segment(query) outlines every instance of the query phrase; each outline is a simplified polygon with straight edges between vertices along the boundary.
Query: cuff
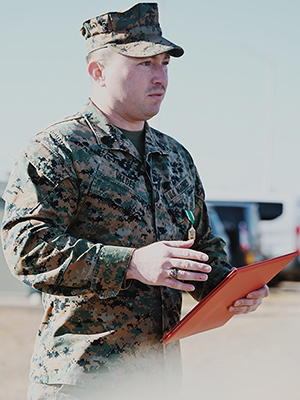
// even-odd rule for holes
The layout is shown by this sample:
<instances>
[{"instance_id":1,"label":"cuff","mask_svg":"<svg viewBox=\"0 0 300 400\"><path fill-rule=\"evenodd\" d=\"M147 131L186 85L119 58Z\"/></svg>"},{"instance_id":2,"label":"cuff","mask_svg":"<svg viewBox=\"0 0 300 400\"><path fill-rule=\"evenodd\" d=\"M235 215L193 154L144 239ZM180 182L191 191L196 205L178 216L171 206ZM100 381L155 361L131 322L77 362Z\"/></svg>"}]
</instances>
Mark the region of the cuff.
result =
<instances>
[{"instance_id":1,"label":"cuff","mask_svg":"<svg viewBox=\"0 0 300 400\"><path fill-rule=\"evenodd\" d=\"M97 261L91 284L91 290L97 294L102 299L114 297L118 294L123 287L126 276L127 269L134 251L134 248L130 248L118 246L103 246L100 251L100 255Z\"/></svg>"}]
</instances>

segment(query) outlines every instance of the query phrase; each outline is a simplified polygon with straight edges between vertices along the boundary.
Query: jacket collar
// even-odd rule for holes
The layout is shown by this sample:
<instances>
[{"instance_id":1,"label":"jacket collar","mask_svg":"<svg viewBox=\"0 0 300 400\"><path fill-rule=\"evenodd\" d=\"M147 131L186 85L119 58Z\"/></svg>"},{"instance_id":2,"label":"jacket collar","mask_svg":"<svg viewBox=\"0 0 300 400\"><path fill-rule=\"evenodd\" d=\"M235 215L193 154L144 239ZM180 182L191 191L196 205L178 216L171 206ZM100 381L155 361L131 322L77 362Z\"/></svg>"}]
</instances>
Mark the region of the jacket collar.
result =
<instances>
[{"instance_id":1,"label":"jacket collar","mask_svg":"<svg viewBox=\"0 0 300 400\"><path fill-rule=\"evenodd\" d=\"M126 151L130 153L134 153L135 157L137 155L137 151L132 143L123 134L119 129L110 123L110 122L96 106L89 100L82 110L82 114L90 128L95 135L99 145L108 149ZM158 153L162 155L166 155L169 149L160 139L154 129L149 126L147 122L145 122L145 157L151 153Z\"/></svg>"}]
</instances>

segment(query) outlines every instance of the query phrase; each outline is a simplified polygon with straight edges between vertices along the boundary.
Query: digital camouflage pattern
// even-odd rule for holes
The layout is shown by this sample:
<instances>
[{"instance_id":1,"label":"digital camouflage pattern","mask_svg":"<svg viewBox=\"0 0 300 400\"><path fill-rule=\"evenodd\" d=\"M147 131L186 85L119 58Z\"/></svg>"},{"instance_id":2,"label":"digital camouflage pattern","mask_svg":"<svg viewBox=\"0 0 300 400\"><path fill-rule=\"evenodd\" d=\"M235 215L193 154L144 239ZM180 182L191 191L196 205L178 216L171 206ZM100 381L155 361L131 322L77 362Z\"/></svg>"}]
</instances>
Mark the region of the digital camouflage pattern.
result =
<instances>
[{"instance_id":1,"label":"digital camouflage pattern","mask_svg":"<svg viewBox=\"0 0 300 400\"><path fill-rule=\"evenodd\" d=\"M129 9L121 12L110 12L85 21L81 29L81 33L87 41L88 53L100 48L109 47L118 52L125 55L135 57L143 57L152 56L166 52L175 57L181 57L184 52L182 48L162 37L162 31L158 19L158 7L156 3L139 3Z\"/></svg>"},{"instance_id":2,"label":"digital camouflage pattern","mask_svg":"<svg viewBox=\"0 0 300 400\"><path fill-rule=\"evenodd\" d=\"M102 377L113 376L125 365L127 375L136 370L142 373L167 367L176 368L172 356L179 357L179 343L161 345L160 340L180 319L182 292L167 287L149 286L136 280L126 281L126 271L134 249L162 240L186 240L190 224L184 210L190 210L194 212L197 237L193 248L208 254L213 268L206 283L199 283L193 295L198 301L228 274L230 267L226 260L222 240L212 235L204 199L203 187L190 155L177 141L151 128L146 123L145 162L130 141L100 113L90 100L81 112L49 127L35 136L17 159L4 196L6 207L2 233L5 255L12 273L25 283L43 292L44 316L38 332L31 370L31 381L56 384L63 383L80 385L98 381Z\"/></svg>"}]
</instances>

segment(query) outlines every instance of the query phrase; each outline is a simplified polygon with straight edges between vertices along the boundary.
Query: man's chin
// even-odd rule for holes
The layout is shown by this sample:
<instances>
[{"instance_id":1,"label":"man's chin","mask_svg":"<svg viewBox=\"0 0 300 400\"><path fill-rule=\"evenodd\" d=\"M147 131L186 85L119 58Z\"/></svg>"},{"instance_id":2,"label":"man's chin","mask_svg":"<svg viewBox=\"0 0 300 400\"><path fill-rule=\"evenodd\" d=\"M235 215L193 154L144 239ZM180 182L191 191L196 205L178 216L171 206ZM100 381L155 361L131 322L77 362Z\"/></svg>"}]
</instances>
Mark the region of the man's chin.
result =
<instances>
[{"instance_id":1,"label":"man's chin","mask_svg":"<svg viewBox=\"0 0 300 400\"><path fill-rule=\"evenodd\" d=\"M146 120L149 120L158 114L160 110L160 106L156 107L158 108L152 108L152 109L147 111L146 113L145 111Z\"/></svg>"}]
</instances>

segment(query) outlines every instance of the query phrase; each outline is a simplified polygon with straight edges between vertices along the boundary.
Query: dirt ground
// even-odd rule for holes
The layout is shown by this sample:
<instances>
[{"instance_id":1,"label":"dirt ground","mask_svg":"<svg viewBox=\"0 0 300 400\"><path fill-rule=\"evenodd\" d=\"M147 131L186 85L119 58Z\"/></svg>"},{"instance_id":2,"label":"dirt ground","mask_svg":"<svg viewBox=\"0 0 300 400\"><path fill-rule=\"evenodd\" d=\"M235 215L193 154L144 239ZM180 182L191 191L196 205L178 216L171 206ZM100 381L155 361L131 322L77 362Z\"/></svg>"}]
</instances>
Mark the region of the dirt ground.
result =
<instances>
[{"instance_id":1,"label":"dirt ground","mask_svg":"<svg viewBox=\"0 0 300 400\"><path fill-rule=\"evenodd\" d=\"M211 400L253 400L278 399L297 400L300 396L300 283L285 282L277 288L273 288L270 295L256 312L245 316L238 316L231 319L224 327L187 338L181 341L184 376L182 398L193 398ZM42 307L30 305L27 301L19 302L0 298L0 400L26 400L30 359L32 353L36 331L42 315ZM193 301L186 297L183 310L188 311L193 305Z\"/></svg>"}]
</instances>

